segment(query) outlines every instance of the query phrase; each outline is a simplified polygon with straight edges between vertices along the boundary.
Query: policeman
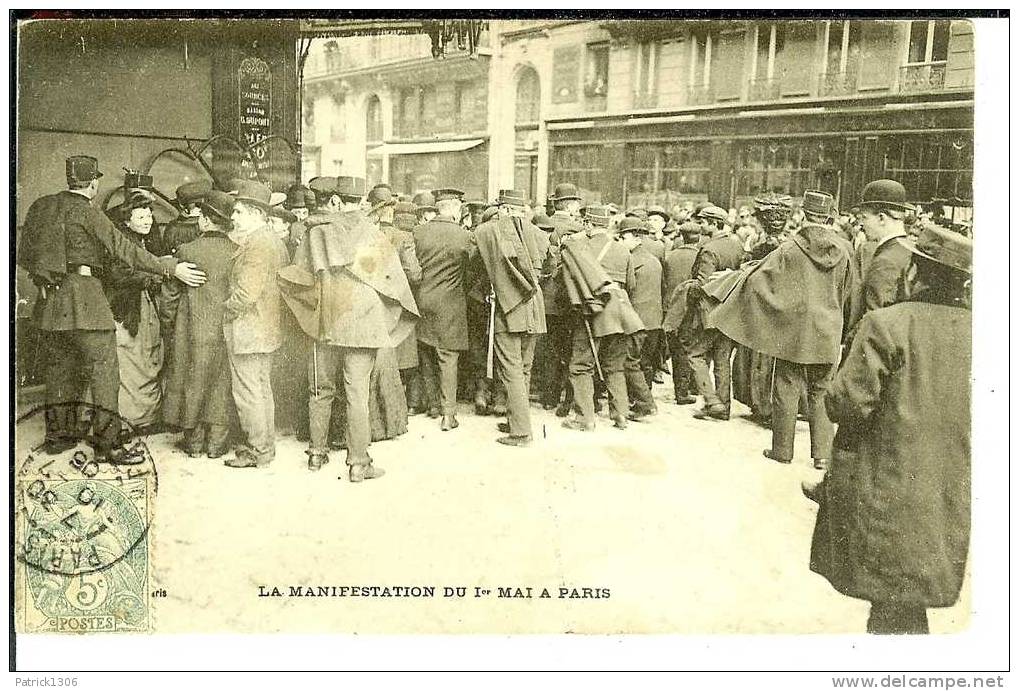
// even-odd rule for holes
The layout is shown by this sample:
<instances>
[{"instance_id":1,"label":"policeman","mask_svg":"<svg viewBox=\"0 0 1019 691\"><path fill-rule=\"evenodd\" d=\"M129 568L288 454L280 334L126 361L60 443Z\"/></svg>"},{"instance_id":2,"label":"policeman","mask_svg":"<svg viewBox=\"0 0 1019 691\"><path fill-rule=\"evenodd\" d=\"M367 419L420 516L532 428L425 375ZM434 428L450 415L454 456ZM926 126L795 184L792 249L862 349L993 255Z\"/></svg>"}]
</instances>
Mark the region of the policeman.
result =
<instances>
[{"instance_id":1,"label":"policeman","mask_svg":"<svg viewBox=\"0 0 1019 691\"><path fill-rule=\"evenodd\" d=\"M45 376L47 406L45 452L56 454L75 446L80 436L76 414L68 404L82 400L88 387L97 410L93 420L95 436L93 443L97 460L118 464L139 463L142 459L120 447L120 422L117 416L119 381L114 319L98 275L118 261L167 279L172 276L192 287L204 284L206 275L193 264L168 257L157 258L119 232L104 214L92 206L102 175L94 156L72 156L65 161L67 190L40 198L28 209L17 259L18 265L27 271L41 291L34 312L34 320L43 337L48 366Z\"/></svg>"},{"instance_id":2,"label":"policeman","mask_svg":"<svg viewBox=\"0 0 1019 691\"><path fill-rule=\"evenodd\" d=\"M416 207L416 213L420 223L426 223L434 219L438 212L435 197L431 191L425 190L414 195L412 201Z\"/></svg>"},{"instance_id":3,"label":"policeman","mask_svg":"<svg viewBox=\"0 0 1019 691\"><path fill-rule=\"evenodd\" d=\"M176 202L180 210L180 215L166 226L163 232L163 240L166 250L171 254L176 252L177 248L181 245L194 240L201 234L198 224L199 206L213 187L211 181L204 180L185 183L179 186L176 191Z\"/></svg>"}]
</instances>

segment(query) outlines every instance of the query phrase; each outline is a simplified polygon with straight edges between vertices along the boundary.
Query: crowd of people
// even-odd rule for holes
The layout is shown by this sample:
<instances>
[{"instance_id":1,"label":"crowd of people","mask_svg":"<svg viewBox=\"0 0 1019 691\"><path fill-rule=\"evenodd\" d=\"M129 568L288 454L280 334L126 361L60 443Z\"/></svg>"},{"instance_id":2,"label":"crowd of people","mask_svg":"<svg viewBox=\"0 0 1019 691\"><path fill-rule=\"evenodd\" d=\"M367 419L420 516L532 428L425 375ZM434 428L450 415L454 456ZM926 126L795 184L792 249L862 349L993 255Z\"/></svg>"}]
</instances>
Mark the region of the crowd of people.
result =
<instances>
[{"instance_id":1,"label":"crowd of people","mask_svg":"<svg viewBox=\"0 0 1019 691\"><path fill-rule=\"evenodd\" d=\"M354 483L382 476L369 451L371 442L404 434L409 415L427 415L441 432L455 434L461 402L472 402L476 414L502 417L494 441L513 447L532 445L531 400L563 418L563 427L581 434L595 430L604 404L614 428L653 423L659 408L651 388L671 377L675 405L701 404L692 417L713 426L729 421L733 396L772 430L772 444L762 455L776 463L792 463L797 416L809 421L811 457L824 480L802 487L820 505L810 565L841 592L873 602L868 631L925 632L927 607L951 605L959 595L969 535L969 398L971 241L967 228L945 228L917 210L898 181L877 179L866 186L856 207L840 213L831 194L809 190L800 198L767 192L737 211L706 202L673 208L585 204L574 184L559 183L540 210L519 190L502 190L493 203L465 200L461 190L442 188L405 196L357 177L319 177L278 194L256 180L185 184L176 190L180 217L164 227L152 222L153 193L143 187L125 187L124 201L106 216L92 205L101 174L96 158L78 155L66 161L68 189L35 201L26 217L17 260L40 288L34 319L46 340L46 396L54 411L89 394L98 411L90 438L99 462L127 464L138 461L123 447L120 419L144 431L180 430L180 446L190 457L209 456L236 468L263 468L274 460L278 428L307 441L308 469L318 472L337 448L346 448L347 477ZM89 435L73 412L47 414L45 452L60 453Z\"/></svg>"}]
</instances>

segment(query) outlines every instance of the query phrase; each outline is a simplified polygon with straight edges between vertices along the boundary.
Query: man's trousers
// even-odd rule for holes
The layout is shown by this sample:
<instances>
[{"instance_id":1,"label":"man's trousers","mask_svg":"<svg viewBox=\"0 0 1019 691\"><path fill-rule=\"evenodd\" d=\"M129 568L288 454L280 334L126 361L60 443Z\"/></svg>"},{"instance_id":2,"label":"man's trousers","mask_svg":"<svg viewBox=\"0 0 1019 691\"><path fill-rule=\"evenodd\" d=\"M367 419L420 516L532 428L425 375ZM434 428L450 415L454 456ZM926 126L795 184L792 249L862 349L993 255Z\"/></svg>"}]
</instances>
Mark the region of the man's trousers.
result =
<instances>
[{"instance_id":1,"label":"man's trousers","mask_svg":"<svg viewBox=\"0 0 1019 691\"><path fill-rule=\"evenodd\" d=\"M91 389L91 399L96 408L93 419L94 443L95 449L105 451L118 446L121 427L118 411L119 374L115 330L96 330L40 331L45 341L48 364L45 374L47 411L45 416L47 441L78 441L87 431L80 428L80 406L70 404L83 402L87 390Z\"/></svg>"},{"instance_id":2,"label":"man's trousers","mask_svg":"<svg viewBox=\"0 0 1019 691\"><path fill-rule=\"evenodd\" d=\"M593 339L609 395L610 416L615 420L625 419L628 412L628 402L626 380L624 372L628 340L626 334L613 334ZM592 426L595 422L594 401L594 378L596 370L594 357L584 324L578 322L573 330L570 366L570 381L574 391L575 405L580 411L584 422Z\"/></svg>"},{"instance_id":3,"label":"man's trousers","mask_svg":"<svg viewBox=\"0 0 1019 691\"><path fill-rule=\"evenodd\" d=\"M315 343L309 365L309 408L310 452L326 454L329 448L328 441L333 404L337 394L338 382L342 381L345 399L346 415L346 425L347 465L369 465L371 460L367 452L371 439L369 397L371 376L378 350L374 348L355 348Z\"/></svg>"},{"instance_id":4,"label":"man's trousers","mask_svg":"<svg viewBox=\"0 0 1019 691\"><path fill-rule=\"evenodd\" d=\"M532 432L529 411L530 375L535 353L536 335L527 333L512 333L504 332L494 334L494 353L497 365L497 374L505 389L507 398L507 415L511 436L520 437L531 436Z\"/></svg>"},{"instance_id":5,"label":"man's trousers","mask_svg":"<svg viewBox=\"0 0 1019 691\"><path fill-rule=\"evenodd\" d=\"M232 392L241 427L247 439L247 448L260 460L271 461L275 454L275 403L271 385L272 353L260 353L238 354L233 352L228 339L228 347Z\"/></svg>"},{"instance_id":6,"label":"man's trousers","mask_svg":"<svg viewBox=\"0 0 1019 691\"><path fill-rule=\"evenodd\" d=\"M683 343L699 394L703 397L705 407L721 404L729 411L731 394L731 359L734 343L725 335L714 329L698 329L687 333ZM714 384L712 384L711 369L714 375Z\"/></svg>"},{"instance_id":7,"label":"man's trousers","mask_svg":"<svg viewBox=\"0 0 1019 691\"><path fill-rule=\"evenodd\" d=\"M824 401L826 390L834 375L835 366L830 364L798 364L776 358L773 385L772 414L772 452L775 457L784 460L792 460L794 451L795 423L800 406L801 392L806 388L808 404L808 416L810 431L811 456L815 459L830 459L834 434L834 425L827 416Z\"/></svg>"},{"instance_id":8,"label":"man's trousers","mask_svg":"<svg viewBox=\"0 0 1019 691\"><path fill-rule=\"evenodd\" d=\"M644 413L651 413L656 408L650 389L651 381L645 376L643 355L648 337L648 331L639 331L627 337L627 348L625 364L625 375L629 399L638 411Z\"/></svg>"},{"instance_id":9,"label":"man's trousers","mask_svg":"<svg viewBox=\"0 0 1019 691\"><path fill-rule=\"evenodd\" d=\"M430 401L439 402L442 415L455 415L457 408L457 387L459 351L433 347L419 341L419 357L423 378Z\"/></svg>"}]
</instances>

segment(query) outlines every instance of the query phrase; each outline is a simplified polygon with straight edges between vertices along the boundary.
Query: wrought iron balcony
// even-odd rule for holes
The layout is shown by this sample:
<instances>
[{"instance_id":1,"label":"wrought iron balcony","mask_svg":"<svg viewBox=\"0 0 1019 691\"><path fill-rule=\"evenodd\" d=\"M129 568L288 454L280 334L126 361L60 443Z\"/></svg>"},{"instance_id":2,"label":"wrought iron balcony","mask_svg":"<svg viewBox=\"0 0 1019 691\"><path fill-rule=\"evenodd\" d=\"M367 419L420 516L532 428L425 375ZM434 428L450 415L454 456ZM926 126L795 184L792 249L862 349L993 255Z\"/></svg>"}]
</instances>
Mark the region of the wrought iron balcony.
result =
<instances>
[{"instance_id":1,"label":"wrought iron balcony","mask_svg":"<svg viewBox=\"0 0 1019 691\"><path fill-rule=\"evenodd\" d=\"M857 89L857 73L855 72L835 73L823 73L819 75L818 96L829 96L848 95L856 93Z\"/></svg>"},{"instance_id":2,"label":"wrought iron balcony","mask_svg":"<svg viewBox=\"0 0 1019 691\"><path fill-rule=\"evenodd\" d=\"M712 85L696 84L688 87L688 94L687 101L689 105L705 105L715 102L715 90Z\"/></svg>"},{"instance_id":3,"label":"wrought iron balcony","mask_svg":"<svg viewBox=\"0 0 1019 691\"><path fill-rule=\"evenodd\" d=\"M780 97L780 80L774 78L770 79L763 79L749 80L748 101L765 101L778 100Z\"/></svg>"},{"instance_id":4,"label":"wrought iron balcony","mask_svg":"<svg viewBox=\"0 0 1019 691\"><path fill-rule=\"evenodd\" d=\"M899 92L904 93L915 93L939 91L945 88L946 62L933 62L929 63L906 65L901 67L899 77Z\"/></svg>"}]
</instances>

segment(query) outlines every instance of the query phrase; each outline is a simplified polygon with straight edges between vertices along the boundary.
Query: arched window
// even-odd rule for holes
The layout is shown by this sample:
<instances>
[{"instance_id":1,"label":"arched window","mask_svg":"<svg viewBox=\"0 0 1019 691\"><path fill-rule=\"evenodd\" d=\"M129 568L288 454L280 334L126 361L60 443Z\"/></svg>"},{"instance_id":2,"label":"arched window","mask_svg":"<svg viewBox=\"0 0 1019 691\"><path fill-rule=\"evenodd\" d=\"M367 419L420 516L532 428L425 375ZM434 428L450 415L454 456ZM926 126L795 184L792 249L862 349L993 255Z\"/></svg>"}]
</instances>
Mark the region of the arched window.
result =
<instances>
[{"instance_id":1,"label":"arched window","mask_svg":"<svg viewBox=\"0 0 1019 691\"><path fill-rule=\"evenodd\" d=\"M378 96L373 96L368 100L366 112L366 123L367 127L366 134L366 140L369 142L375 142L383 140L382 112L380 100Z\"/></svg>"},{"instance_id":2,"label":"arched window","mask_svg":"<svg viewBox=\"0 0 1019 691\"><path fill-rule=\"evenodd\" d=\"M516 115L515 120L517 124L528 123L537 123L540 115L540 90L538 74L534 69L528 67L521 71L517 81L516 102Z\"/></svg>"}]
</instances>

